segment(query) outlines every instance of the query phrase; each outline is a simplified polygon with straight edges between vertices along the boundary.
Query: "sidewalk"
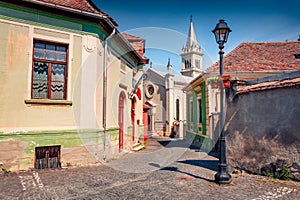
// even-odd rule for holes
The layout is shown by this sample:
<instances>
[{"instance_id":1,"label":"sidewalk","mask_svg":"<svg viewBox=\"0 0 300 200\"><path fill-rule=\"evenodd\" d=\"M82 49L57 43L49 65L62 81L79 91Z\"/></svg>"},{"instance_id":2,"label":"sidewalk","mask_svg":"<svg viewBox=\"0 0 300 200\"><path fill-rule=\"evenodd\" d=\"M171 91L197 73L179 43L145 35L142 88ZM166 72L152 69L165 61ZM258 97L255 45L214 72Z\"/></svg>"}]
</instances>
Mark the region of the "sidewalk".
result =
<instances>
[{"instance_id":1,"label":"sidewalk","mask_svg":"<svg viewBox=\"0 0 300 200\"><path fill-rule=\"evenodd\" d=\"M164 168L172 164L173 162L183 160L190 159L201 160L199 159L212 160L216 160L216 158L208 155L204 152L200 152L199 149L190 149L191 143L185 140L177 139L172 139L170 138L157 136L149 139L144 149L137 152L131 152L122 156L118 159L104 164L114 169L119 171L123 171L129 173L145 173L150 172Z\"/></svg>"},{"instance_id":2,"label":"sidewalk","mask_svg":"<svg viewBox=\"0 0 300 200\"><path fill-rule=\"evenodd\" d=\"M214 182L214 176L217 170L218 159L202 152L195 148L187 148L188 143L174 139L164 138L154 138L148 141L147 148L139 152L125 154L123 157L103 165L51 170L35 170L23 172L5 174L0 174L0 199L6 200L19 199L87 199L120 200L118 199L172 200L177 199L188 200L213 200L217 199L226 200L256 200L281 199L300 200L300 183L291 181L283 181L271 179L266 177L244 174L233 174L231 184L225 185L219 185Z\"/></svg>"}]
</instances>

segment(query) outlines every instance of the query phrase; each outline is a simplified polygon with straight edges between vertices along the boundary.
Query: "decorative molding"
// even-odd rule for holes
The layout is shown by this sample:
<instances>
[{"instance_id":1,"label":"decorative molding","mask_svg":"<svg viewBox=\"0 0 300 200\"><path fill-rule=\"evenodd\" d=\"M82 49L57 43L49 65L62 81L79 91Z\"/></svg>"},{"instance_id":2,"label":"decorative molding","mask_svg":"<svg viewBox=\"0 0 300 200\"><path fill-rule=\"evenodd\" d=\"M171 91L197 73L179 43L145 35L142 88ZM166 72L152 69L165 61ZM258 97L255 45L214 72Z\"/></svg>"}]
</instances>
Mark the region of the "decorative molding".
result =
<instances>
[{"instance_id":1,"label":"decorative molding","mask_svg":"<svg viewBox=\"0 0 300 200\"><path fill-rule=\"evenodd\" d=\"M154 94L156 90L153 84L151 84L151 83L147 85L146 88L145 93L146 97L150 99L153 98Z\"/></svg>"}]
</instances>

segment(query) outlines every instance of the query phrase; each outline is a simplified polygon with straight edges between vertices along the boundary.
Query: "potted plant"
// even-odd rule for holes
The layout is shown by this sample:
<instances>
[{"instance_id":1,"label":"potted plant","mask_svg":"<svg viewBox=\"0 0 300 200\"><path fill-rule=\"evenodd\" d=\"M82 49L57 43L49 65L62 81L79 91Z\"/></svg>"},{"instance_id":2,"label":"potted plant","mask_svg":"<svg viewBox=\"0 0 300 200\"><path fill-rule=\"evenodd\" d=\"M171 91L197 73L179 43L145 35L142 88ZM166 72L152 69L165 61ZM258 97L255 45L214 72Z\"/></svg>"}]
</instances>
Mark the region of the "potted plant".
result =
<instances>
[{"instance_id":1,"label":"potted plant","mask_svg":"<svg viewBox=\"0 0 300 200\"><path fill-rule=\"evenodd\" d=\"M218 83L220 79L217 77L211 77L213 78L208 78L208 84L210 84L212 89L214 89L218 88Z\"/></svg>"},{"instance_id":2,"label":"potted plant","mask_svg":"<svg viewBox=\"0 0 300 200\"><path fill-rule=\"evenodd\" d=\"M229 88L230 86L230 82L231 76L229 75L224 75L220 77L222 79L224 88Z\"/></svg>"}]
</instances>

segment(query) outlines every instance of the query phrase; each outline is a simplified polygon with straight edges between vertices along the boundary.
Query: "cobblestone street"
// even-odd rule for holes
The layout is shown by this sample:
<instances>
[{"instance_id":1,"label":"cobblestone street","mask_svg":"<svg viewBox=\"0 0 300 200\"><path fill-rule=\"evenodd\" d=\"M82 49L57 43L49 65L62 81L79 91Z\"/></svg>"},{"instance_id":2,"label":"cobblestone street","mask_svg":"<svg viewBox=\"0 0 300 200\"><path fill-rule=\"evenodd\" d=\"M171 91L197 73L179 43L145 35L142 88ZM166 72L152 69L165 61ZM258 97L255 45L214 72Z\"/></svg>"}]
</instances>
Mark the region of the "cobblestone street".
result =
<instances>
[{"instance_id":1,"label":"cobblestone street","mask_svg":"<svg viewBox=\"0 0 300 200\"><path fill-rule=\"evenodd\" d=\"M0 199L225 199L233 199L237 200L242 199L256 200L271 199L300 199L300 183L291 181L282 181L271 179L266 177L244 174L232 175L232 183L229 185L218 185L213 182L216 171L216 167L218 162L216 158L208 155L196 149L184 148L184 145L177 145L180 143L174 142L163 146L155 141L151 141L145 150L135 153L129 153L124 155L120 158L112 161L106 164L100 164L96 166L80 167L71 167L67 169L47 170L35 170L23 172L4 174L0 174Z\"/></svg>"}]
</instances>

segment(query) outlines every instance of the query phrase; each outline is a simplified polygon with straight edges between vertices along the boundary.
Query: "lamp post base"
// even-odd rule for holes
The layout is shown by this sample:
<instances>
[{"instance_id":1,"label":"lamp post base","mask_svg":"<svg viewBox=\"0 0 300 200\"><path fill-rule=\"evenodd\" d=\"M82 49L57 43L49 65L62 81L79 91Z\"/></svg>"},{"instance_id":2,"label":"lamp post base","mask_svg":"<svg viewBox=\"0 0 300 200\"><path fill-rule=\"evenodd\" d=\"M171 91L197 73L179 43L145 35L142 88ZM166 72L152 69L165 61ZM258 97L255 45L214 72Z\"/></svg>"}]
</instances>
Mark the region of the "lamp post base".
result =
<instances>
[{"instance_id":1,"label":"lamp post base","mask_svg":"<svg viewBox=\"0 0 300 200\"><path fill-rule=\"evenodd\" d=\"M216 174L215 175L215 182L219 184L227 184L231 183L231 176L232 175L228 174L228 172L224 171L226 172L222 171L220 171Z\"/></svg>"}]
</instances>

